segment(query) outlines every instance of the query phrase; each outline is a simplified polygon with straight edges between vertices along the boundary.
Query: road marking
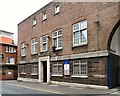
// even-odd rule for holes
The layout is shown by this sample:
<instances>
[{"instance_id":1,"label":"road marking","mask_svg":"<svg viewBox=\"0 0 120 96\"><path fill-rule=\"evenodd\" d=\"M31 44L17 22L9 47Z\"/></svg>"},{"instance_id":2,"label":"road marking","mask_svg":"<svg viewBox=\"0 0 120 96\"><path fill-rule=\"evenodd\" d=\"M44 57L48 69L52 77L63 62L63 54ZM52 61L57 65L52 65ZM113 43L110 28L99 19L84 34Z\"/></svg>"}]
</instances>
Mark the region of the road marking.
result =
<instances>
[{"instance_id":1,"label":"road marking","mask_svg":"<svg viewBox=\"0 0 120 96\"><path fill-rule=\"evenodd\" d=\"M35 90L41 91L48 92L56 94L61 94L68 95L68 93L66 92L67 93L55 91L51 90L47 90L39 88L39 89L29 87L25 86L18 85L7 83L8 84L14 86L25 88Z\"/></svg>"}]
</instances>

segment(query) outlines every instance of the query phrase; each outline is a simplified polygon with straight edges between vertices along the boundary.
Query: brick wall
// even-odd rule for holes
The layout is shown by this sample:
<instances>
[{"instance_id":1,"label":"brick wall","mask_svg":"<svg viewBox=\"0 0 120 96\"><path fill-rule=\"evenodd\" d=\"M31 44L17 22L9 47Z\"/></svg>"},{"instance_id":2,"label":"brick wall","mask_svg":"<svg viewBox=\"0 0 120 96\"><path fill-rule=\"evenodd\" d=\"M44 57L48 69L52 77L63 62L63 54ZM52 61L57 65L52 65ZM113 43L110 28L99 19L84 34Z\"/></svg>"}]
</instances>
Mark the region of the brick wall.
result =
<instances>
[{"instance_id":1,"label":"brick wall","mask_svg":"<svg viewBox=\"0 0 120 96\"><path fill-rule=\"evenodd\" d=\"M49 37L49 52L51 52L52 54L50 55L54 56L56 55L50 51L52 51L52 33L54 30L62 28L63 32L63 50L58 52L59 54L57 55L61 55L72 54L81 53L99 50L106 50L107 48L107 44L110 33L115 24L117 23L118 19L118 4L116 3L108 3L110 2L104 3L99 3L101 2L95 3L60 3L60 13L56 15L54 13L54 5L56 4L55 2L49 4L30 16L26 19L20 23L18 25L18 48L19 52L18 53L18 57L19 61L21 60L20 49L21 43L25 41L29 46L26 48L27 52L26 53L26 57L24 57L21 59L25 58L25 60L28 60L38 58L37 56L31 56L31 39L35 37L39 38L38 39L38 54L40 51L40 37L45 34L47 34ZM73 24L82 20L83 20L86 19L88 20L88 45L75 48L72 48L72 24ZM42 12L45 11L46 9L47 15L47 19L44 21L42 21ZM96 24L94 23L96 19L97 17L100 23L99 26L99 30L96 29ZM36 18L37 22L36 26L32 27L32 22L33 18Z\"/></svg>"}]
</instances>

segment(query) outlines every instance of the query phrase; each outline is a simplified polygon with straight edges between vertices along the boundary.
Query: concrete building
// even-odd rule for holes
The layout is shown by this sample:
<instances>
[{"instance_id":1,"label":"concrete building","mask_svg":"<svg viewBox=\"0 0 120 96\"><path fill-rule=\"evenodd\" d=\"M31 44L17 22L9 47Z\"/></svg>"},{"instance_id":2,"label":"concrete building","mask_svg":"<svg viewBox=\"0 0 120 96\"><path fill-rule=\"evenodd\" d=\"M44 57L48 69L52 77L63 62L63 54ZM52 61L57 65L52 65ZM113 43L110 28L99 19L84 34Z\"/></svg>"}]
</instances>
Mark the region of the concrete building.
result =
<instances>
[{"instance_id":1,"label":"concrete building","mask_svg":"<svg viewBox=\"0 0 120 96\"><path fill-rule=\"evenodd\" d=\"M82 2L51 2L18 24L18 63L19 65L18 80L37 82L58 83L64 82L70 84L75 83L79 84L96 85L105 86L111 88L119 85L120 83L120 38L120 20L119 15L120 6L119 2L88 2L90 3Z\"/></svg>"},{"instance_id":2,"label":"concrete building","mask_svg":"<svg viewBox=\"0 0 120 96\"><path fill-rule=\"evenodd\" d=\"M17 79L17 47L14 43L13 36L12 38L13 33L1 30L0 31L0 80L12 80Z\"/></svg>"}]
</instances>

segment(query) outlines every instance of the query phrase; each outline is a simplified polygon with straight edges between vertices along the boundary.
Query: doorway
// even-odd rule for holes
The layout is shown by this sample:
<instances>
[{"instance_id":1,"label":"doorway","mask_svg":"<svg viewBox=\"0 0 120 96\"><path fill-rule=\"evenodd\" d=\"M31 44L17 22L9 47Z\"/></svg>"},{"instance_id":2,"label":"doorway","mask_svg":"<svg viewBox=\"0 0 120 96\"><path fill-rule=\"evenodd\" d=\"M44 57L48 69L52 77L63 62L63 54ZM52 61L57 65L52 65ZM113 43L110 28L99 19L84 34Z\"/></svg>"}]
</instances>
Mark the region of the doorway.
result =
<instances>
[{"instance_id":1,"label":"doorway","mask_svg":"<svg viewBox=\"0 0 120 96\"><path fill-rule=\"evenodd\" d=\"M43 61L43 82L47 83L47 61Z\"/></svg>"}]
</instances>

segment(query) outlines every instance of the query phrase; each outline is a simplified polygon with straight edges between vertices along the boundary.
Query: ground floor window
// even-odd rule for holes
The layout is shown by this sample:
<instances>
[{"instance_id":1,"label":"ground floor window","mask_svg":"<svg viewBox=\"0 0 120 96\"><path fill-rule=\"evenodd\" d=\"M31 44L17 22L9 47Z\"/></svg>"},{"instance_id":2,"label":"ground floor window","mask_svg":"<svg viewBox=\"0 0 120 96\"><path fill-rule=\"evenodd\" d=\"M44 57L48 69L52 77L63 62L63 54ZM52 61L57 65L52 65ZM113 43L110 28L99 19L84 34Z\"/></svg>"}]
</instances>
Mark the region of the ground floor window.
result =
<instances>
[{"instance_id":1,"label":"ground floor window","mask_svg":"<svg viewBox=\"0 0 120 96\"><path fill-rule=\"evenodd\" d=\"M85 60L74 60L73 63L73 75L80 76L87 76L88 71L87 68L88 70L87 65L87 61Z\"/></svg>"},{"instance_id":2,"label":"ground floor window","mask_svg":"<svg viewBox=\"0 0 120 96\"><path fill-rule=\"evenodd\" d=\"M21 65L21 72L22 74L26 73L26 65Z\"/></svg>"},{"instance_id":3,"label":"ground floor window","mask_svg":"<svg viewBox=\"0 0 120 96\"><path fill-rule=\"evenodd\" d=\"M57 62L53 62L55 63L52 63L52 75L62 75L63 74L63 70L62 63Z\"/></svg>"},{"instance_id":4,"label":"ground floor window","mask_svg":"<svg viewBox=\"0 0 120 96\"><path fill-rule=\"evenodd\" d=\"M36 74L37 76L38 72L38 64L32 64L32 74Z\"/></svg>"}]
</instances>

